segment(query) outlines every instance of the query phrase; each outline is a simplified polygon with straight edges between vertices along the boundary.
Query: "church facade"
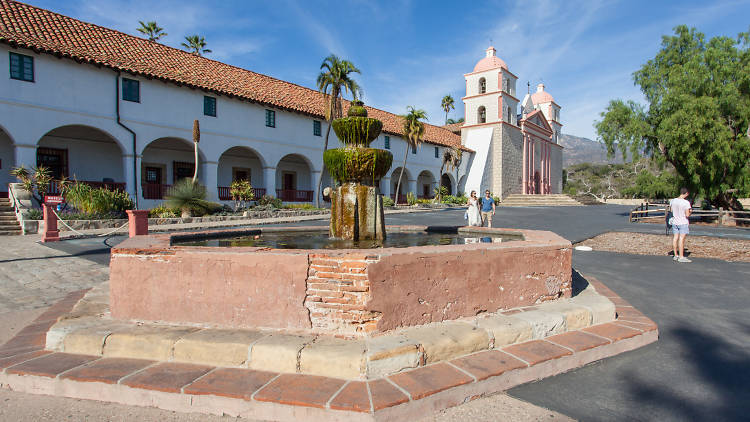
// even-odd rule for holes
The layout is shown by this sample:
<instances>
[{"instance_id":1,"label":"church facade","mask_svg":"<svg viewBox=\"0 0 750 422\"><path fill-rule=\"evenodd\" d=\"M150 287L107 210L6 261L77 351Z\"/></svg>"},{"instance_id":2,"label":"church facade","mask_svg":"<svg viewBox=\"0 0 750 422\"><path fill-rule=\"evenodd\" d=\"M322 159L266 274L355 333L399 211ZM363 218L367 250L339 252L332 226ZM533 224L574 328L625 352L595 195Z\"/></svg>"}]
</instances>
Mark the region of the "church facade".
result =
<instances>
[{"instance_id":1,"label":"church facade","mask_svg":"<svg viewBox=\"0 0 750 422\"><path fill-rule=\"evenodd\" d=\"M558 144L562 126L560 122L560 107L546 90L543 84L539 84L535 93L527 93L523 100L519 102L516 89L518 77L511 72L505 62L497 56L495 47L489 47L484 58L477 62L473 71L464 75L466 83L466 95L463 99L465 110L465 123L460 129L462 144L474 151L472 162L463 185L466 192L475 190L479 192L488 189L501 198L514 194L541 194L560 193L562 189L562 146Z\"/></svg>"}]
</instances>

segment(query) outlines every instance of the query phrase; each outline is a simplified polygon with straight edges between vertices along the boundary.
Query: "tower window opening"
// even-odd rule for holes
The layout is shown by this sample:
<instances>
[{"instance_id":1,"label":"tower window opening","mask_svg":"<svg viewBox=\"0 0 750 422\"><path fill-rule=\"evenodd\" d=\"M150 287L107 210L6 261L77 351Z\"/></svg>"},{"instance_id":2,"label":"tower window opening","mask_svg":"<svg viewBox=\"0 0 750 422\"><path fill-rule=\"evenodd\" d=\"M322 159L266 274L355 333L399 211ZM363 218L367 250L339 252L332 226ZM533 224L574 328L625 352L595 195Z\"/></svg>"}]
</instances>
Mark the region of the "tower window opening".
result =
<instances>
[{"instance_id":1,"label":"tower window opening","mask_svg":"<svg viewBox=\"0 0 750 422\"><path fill-rule=\"evenodd\" d=\"M486 93L486 79L484 78L480 78L479 83L479 93L482 94Z\"/></svg>"},{"instance_id":2,"label":"tower window opening","mask_svg":"<svg viewBox=\"0 0 750 422\"><path fill-rule=\"evenodd\" d=\"M484 106L480 106L478 110L478 123L485 123L486 121L486 109Z\"/></svg>"}]
</instances>

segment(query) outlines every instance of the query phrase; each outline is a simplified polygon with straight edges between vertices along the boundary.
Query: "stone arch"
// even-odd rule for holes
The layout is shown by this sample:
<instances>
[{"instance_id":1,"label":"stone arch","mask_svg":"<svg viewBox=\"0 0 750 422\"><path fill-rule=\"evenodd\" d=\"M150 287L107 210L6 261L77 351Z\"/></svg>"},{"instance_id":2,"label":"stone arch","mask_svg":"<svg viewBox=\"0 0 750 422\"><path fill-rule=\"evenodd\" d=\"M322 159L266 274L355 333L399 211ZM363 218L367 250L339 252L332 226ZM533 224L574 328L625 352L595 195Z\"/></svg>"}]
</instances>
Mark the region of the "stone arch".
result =
<instances>
[{"instance_id":1,"label":"stone arch","mask_svg":"<svg viewBox=\"0 0 750 422\"><path fill-rule=\"evenodd\" d=\"M462 175L459 179L456 189L456 195L458 195L461 193L465 193L467 175Z\"/></svg>"},{"instance_id":2,"label":"stone arch","mask_svg":"<svg viewBox=\"0 0 750 422\"><path fill-rule=\"evenodd\" d=\"M122 184L123 189L126 181L126 172L124 166L123 154L126 150L116 137L106 131L93 126L73 124L57 127L47 132L37 140L36 161L37 166L42 165L50 169L53 178L57 179L65 177L94 184L103 183L113 183Z\"/></svg>"},{"instance_id":3,"label":"stone arch","mask_svg":"<svg viewBox=\"0 0 750 422\"><path fill-rule=\"evenodd\" d=\"M179 137L160 137L146 144L142 151L141 160L141 178L142 190L144 199L163 199L166 189L180 179L193 176L195 166L194 149L193 142ZM199 165L198 176L200 181L204 177L201 173L201 163L206 161L199 144ZM208 187L210 191L213 187Z\"/></svg>"},{"instance_id":4,"label":"stone arch","mask_svg":"<svg viewBox=\"0 0 750 422\"><path fill-rule=\"evenodd\" d=\"M391 182L391 196L395 199L397 192L397 187L401 171L401 167L397 167L391 171L390 184ZM400 190L401 195L406 195L406 192L409 192L409 181L412 180L412 176L408 168L404 168L403 177L401 183Z\"/></svg>"},{"instance_id":5,"label":"stone arch","mask_svg":"<svg viewBox=\"0 0 750 422\"><path fill-rule=\"evenodd\" d=\"M218 160L217 173L218 196L220 200L230 200L231 196L229 190L231 183L235 180L243 179L249 181L255 190L255 196L259 197L265 194L265 183L263 170L267 165L263 156L254 149L246 146L235 146L227 149L221 154Z\"/></svg>"},{"instance_id":6,"label":"stone arch","mask_svg":"<svg viewBox=\"0 0 750 422\"><path fill-rule=\"evenodd\" d=\"M424 170L419 173L417 180L417 196L420 198L431 199L434 195L434 190L437 185L436 179L432 172L428 170Z\"/></svg>"},{"instance_id":7,"label":"stone arch","mask_svg":"<svg viewBox=\"0 0 750 422\"><path fill-rule=\"evenodd\" d=\"M288 154L281 158L276 166L276 193L268 193L288 202L309 202L313 201L317 181L314 177L313 170L314 166L307 156L299 154Z\"/></svg>"},{"instance_id":8,"label":"stone arch","mask_svg":"<svg viewBox=\"0 0 750 422\"><path fill-rule=\"evenodd\" d=\"M454 179L453 175L449 173L443 173L441 177L441 179L440 183L441 187L445 187L450 195L454 195L454 185L455 187Z\"/></svg>"}]
</instances>

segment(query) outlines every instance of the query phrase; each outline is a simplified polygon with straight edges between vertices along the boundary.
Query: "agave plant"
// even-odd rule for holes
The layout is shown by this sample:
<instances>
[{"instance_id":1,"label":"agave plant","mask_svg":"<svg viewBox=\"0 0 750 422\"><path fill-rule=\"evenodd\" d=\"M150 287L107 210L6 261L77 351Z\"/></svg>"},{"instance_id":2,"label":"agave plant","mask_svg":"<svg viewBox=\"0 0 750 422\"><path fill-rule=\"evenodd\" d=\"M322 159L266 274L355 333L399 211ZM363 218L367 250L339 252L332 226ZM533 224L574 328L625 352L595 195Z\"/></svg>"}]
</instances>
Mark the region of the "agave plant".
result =
<instances>
[{"instance_id":1,"label":"agave plant","mask_svg":"<svg viewBox=\"0 0 750 422\"><path fill-rule=\"evenodd\" d=\"M207 212L213 208L213 204L206 200L207 192L206 187L187 178L180 180L169 190L165 201L168 207L180 209L183 217L191 217L195 213L203 213Z\"/></svg>"}]
</instances>

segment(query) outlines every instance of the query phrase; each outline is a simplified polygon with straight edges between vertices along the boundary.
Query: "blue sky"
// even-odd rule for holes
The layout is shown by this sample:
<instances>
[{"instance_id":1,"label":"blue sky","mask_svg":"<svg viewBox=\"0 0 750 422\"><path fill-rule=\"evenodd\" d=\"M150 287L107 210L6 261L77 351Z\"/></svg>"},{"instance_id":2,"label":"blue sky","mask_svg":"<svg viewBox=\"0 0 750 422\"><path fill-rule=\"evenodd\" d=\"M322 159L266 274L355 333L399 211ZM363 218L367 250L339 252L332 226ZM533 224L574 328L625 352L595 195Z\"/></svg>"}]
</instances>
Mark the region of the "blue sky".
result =
<instances>
[{"instance_id":1,"label":"blue sky","mask_svg":"<svg viewBox=\"0 0 750 422\"><path fill-rule=\"evenodd\" d=\"M602 1L598 0L518 1L391 1L359 0L338 1L144 0L26 0L31 4L135 35L139 20L155 20L170 34L161 41L178 48L185 35L202 34L213 51L208 57L312 88L322 59L332 52L355 63L363 73L355 76L364 90L365 103L395 113L404 113L408 104L427 110L432 124L442 124L445 117L439 102L448 93L457 100L450 117L463 117L462 96L466 95L463 74L471 71L491 41L512 72L519 77L517 89L519 100L525 92L527 80L533 87L542 80L562 109L563 132L595 139L593 123L611 98L642 100L640 92L633 84L631 74L658 51L662 35L671 34L674 26L685 23L708 35L731 36L750 30L750 0L705 1Z\"/></svg>"}]
</instances>

